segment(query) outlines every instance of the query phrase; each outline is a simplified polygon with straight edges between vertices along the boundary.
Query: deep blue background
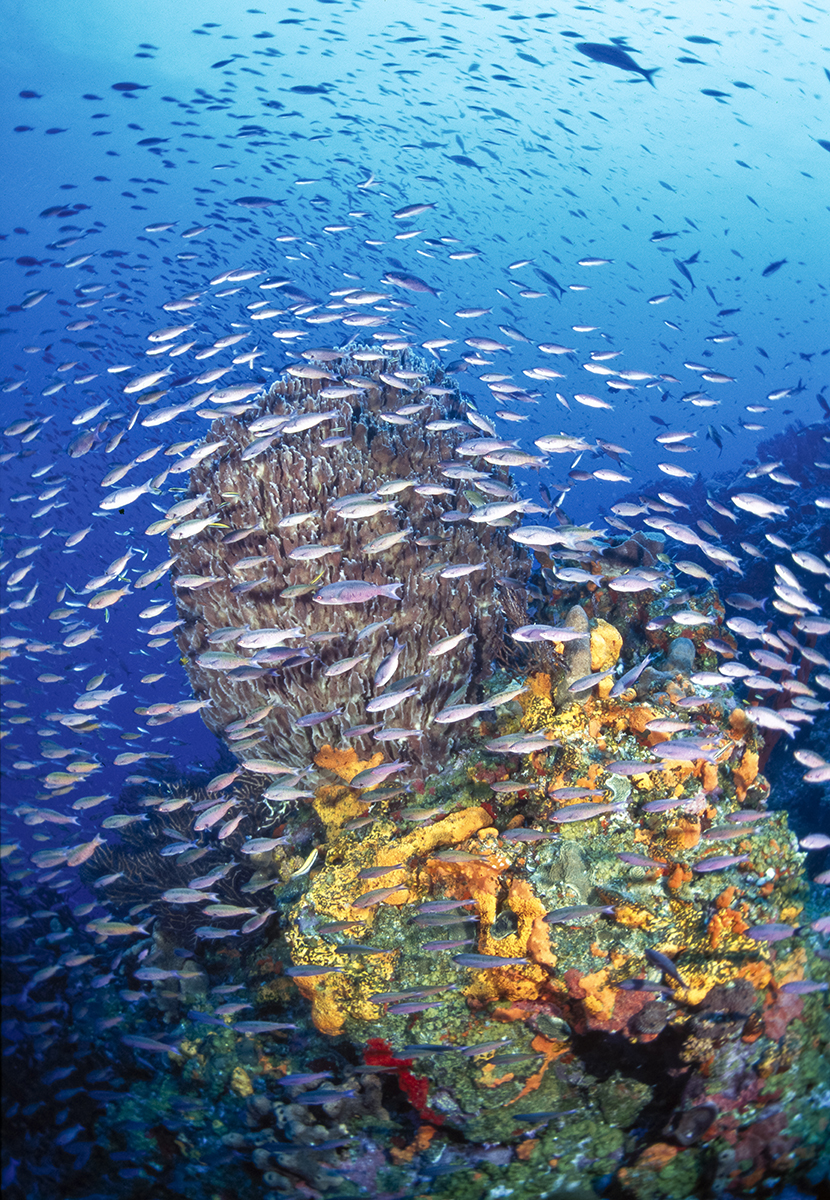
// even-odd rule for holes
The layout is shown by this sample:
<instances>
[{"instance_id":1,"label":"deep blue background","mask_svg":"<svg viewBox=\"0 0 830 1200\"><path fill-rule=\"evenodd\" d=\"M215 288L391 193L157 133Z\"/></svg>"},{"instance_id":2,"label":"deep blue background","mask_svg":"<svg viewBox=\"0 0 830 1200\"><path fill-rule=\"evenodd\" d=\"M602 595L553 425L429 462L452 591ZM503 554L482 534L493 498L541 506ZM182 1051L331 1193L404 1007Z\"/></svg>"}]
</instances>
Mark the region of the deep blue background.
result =
<instances>
[{"instance_id":1,"label":"deep blue background","mask_svg":"<svg viewBox=\"0 0 830 1200\"><path fill-rule=\"evenodd\" d=\"M228 362L242 347L266 350L253 369L237 366L222 383L267 378L291 361L292 344L270 338L270 329L297 325L294 318L253 323L247 305L281 297L252 280L221 299L207 281L229 268L249 266L290 279L320 304L347 285L378 289L412 306L388 313L388 325L419 343L442 335L457 339L442 361L467 353L466 336L490 336L510 346L480 371L506 372L542 393L537 407L515 405L529 421L499 427L528 447L541 433L562 430L623 445L632 483L577 483L564 505L572 519L596 521L633 488L679 492L685 484L656 470L667 459L701 476L716 498L754 462L758 442L793 424L821 421L828 352L828 153L816 139L828 137L827 13L811 4L757 10L711 3L665 5L660 15L615 4L524 14L511 6L332 2L250 9L235 4L147 3L135 7L92 0L82 6L9 5L2 55L4 186L0 200L3 246L2 429L25 417L50 418L35 441L3 438L4 576L32 561L34 568L3 602L20 601L38 583L30 605L3 613L3 635L60 644L65 630L49 617L64 586L77 589L132 545L128 579L168 557L164 539L143 536L171 498L146 496L123 512L93 517L105 472L152 446L202 436L206 422L191 414L159 429L135 429L111 455L103 452L115 424L90 455L69 458L76 414L108 397L102 417L136 408L121 388L134 375L171 362L176 375ZM112 792L142 767L113 768L114 755L136 747L171 753L178 768L211 770L219 749L196 715L149 731L133 709L190 694L174 643L148 653L139 610L171 589L165 580L102 613L80 613L100 625L102 637L62 656L22 650L6 665L3 811L42 797L41 778L67 761L42 758L43 745L57 744L103 765L78 795ZM81 741L41 718L70 708L91 677L103 671L126 692L100 712L102 727ZM194 351L237 329L253 330L246 342L200 364L188 355L144 359L149 332L193 320ZM676 376L609 397L613 412L576 404L574 393L606 395L604 379L581 368L596 351L620 350L610 366ZM660 69L654 81L588 60L573 45L627 36L636 63ZM694 454L669 456L652 439L664 426L693 432ZM700 374L684 363L704 364L735 379L707 385L713 408L682 400L700 386ZM380 280L388 268L420 276L438 297L384 286ZM337 343L354 333L336 324L312 331L292 349ZM491 416L498 407L471 366L458 381ZM768 525L740 513L740 535L789 563L762 539ZM164 302L200 291L200 304L182 315L163 312ZM561 458L539 477L550 489L565 481L571 458ZM147 479L171 461L160 453L117 486ZM561 370L566 379L533 384L521 374L536 365ZM35 518L53 477L66 482L52 511ZM435 206L411 221L395 220L392 212L415 201ZM830 459L818 432L806 443L811 462ZM63 547L67 535L92 523L94 531L72 552ZM280 201L259 211L233 203L246 195ZM541 353L539 342L574 347L571 358ZM493 310L474 320L455 315L469 306ZM528 494L538 499L534 472L521 472ZM192 385L159 402L165 406L196 393ZM498 325L519 329L529 342L509 340ZM21 310L26 295L44 288L48 296ZM165 671L159 684L141 685L142 674ZM95 323L78 332L66 327L89 316ZM38 681L47 672L66 676L61 684ZM169 232L146 232L159 222L176 222ZM592 256L612 260L603 266L579 266ZM196 238L180 236L198 224L209 228ZM615 463L586 458L587 471ZM821 486L797 497L810 506ZM773 402L768 394L801 388Z\"/></svg>"}]
</instances>

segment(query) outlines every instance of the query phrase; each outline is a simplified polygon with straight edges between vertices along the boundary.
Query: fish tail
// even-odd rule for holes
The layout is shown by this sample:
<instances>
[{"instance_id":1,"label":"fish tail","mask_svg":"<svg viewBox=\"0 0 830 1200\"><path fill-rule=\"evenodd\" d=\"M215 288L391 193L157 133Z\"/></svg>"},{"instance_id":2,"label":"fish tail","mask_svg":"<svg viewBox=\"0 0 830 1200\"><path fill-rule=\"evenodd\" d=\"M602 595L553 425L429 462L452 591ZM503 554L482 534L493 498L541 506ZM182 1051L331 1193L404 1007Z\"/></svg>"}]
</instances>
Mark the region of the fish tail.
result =
<instances>
[{"instance_id":1,"label":"fish tail","mask_svg":"<svg viewBox=\"0 0 830 1200\"><path fill-rule=\"evenodd\" d=\"M652 87L656 87L652 77L656 73L661 69L658 67L648 69L642 69L642 74L648 81Z\"/></svg>"}]
</instances>

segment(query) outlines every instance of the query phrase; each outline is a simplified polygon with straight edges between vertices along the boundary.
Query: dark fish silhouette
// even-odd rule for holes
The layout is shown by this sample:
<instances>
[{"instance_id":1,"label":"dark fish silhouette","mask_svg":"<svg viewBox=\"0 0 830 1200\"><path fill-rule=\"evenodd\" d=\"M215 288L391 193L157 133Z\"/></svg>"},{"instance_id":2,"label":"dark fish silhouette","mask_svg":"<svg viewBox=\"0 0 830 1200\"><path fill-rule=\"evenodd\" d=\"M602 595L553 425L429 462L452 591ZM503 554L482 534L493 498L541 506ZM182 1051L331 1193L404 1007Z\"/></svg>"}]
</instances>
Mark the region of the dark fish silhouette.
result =
<instances>
[{"instance_id":1,"label":"dark fish silhouette","mask_svg":"<svg viewBox=\"0 0 830 1200\"><path fill-rule=\"evenodd\" d=\"M566 293L566 289L549 273L543 269L535 266L533 269L536 274L551 286L556 289L560 298Z\"/></svg>"},{"instance_id":2,"label":"dark fish silhouette","mask_svg":"<svg viewBox=\"0 0 830 1200\"><path fill-rule=\"evenodd\" d=\"M762 277L767 277L777 272L788 260L778 260L769 264L762 272Z\"/></svg>"},{"instance_id":3,"label":"dark fish silhouette","mask_svg":"<svg viewBox=\"0 0 830 1200\"><path fill-rule=\"evenodd\" d=\"M479 171L484 170L480 165L466 155L448 155L449 160L454 162L462 166L479 169Z\"/></svg>"},{"instance_id":4,"label":"dark fish silhouette","mask_svg":"<svg viewBox=\"0 0 830 1200\"><path fill-rule=\"evenodd\" d=\"M644 954L648 962L662 971L664 975L671 977L683 987L687 986L677 970L673 961L664 954L651 948L646 948Z\"/></svg>"},{"instance_id":5,"label":"dark fish silhouette","mask_svg":"<svg viewBox=\"0 0 830 1200\"><path fill-rule=\"evenodd\" d=\"M638 65L623 48L617 45L579 42L574 45L579 52L597 62L616 67L624 70L642 75L652 86L656 86L653 81L652 76L660 68L645 69Z\"/></svg>"},{"instance_id":6,"label":"dark fish silhouette","mask_svg":"<svg viewBox=\"0 0 830 1200\"><path fill-rule=\"evenodd\" d=\"M673 261L677 269L687 280L691 285L693 290L695 286L694 281L686 266L680 260L675 258Z\"/></svg>"},{"instance_id":7,"label":"dark fish silhouette","mask_svg":"<svg viewBox=\"0 0 830 1200\"><path fill-rule=\"evenodd\" d=\"M234 203L245 208L252 209L264 209L273 205L279 204L283 204L285 200L277 200L265 197L251 196L245 196L234 201Z\"/></svg>"}]
</instances>

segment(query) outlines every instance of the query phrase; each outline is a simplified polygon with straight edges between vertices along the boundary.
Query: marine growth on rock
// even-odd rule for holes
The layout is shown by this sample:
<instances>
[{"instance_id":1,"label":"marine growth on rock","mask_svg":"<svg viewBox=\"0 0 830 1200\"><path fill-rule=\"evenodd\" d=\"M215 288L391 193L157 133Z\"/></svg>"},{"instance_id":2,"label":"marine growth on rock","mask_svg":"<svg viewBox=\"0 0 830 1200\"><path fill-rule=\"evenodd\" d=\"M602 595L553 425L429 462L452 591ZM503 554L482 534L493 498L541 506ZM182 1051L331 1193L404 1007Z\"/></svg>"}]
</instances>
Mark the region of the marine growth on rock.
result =
<instances>
[{"instance_id":1,"label":"marine growth on rock","mask_svg":"<svg viewBox=\"0 0 830 1200\"><path fill-rule=\"evenodd\" d=\"M428 770L446 758L455 743L453 726L434 721L444 707L477 699L476 686L489 676L505 630L499 593L521 588L530 571L529 554L506 537L511 518L470 524L477 511L499 502L508 513L525 509L497 456L506 445L472 422L457 387L412 355L351 346L341 351L305 351L305 365L293 367L259 399L215 420L209 435L218 450L191 469L189 495L200 498L198 532L186 529L193 518L169 528L171 553L178 555L172 578L183 623L177 634L196 696L211 700L202 717L239 752L254 747L286 764L305 766L318 748L342 735L364 747L389 741L396 754Z\"/></svg>"}]
</instances>

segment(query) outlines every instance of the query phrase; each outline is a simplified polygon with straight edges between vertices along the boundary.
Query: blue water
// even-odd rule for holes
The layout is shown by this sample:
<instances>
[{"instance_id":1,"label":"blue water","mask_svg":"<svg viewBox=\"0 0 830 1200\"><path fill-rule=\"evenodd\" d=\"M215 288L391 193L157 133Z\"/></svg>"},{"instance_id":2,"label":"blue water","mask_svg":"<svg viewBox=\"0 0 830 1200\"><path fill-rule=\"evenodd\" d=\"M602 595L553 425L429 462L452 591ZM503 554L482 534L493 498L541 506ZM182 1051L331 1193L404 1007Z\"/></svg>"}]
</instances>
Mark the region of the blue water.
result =
<instances>
[{"instance_id":1,"label":"blue water","mask_svg":"<svg viewBox=\"0 0 830 1200\"><path fill-rule=\"evenodd\" d=\"M799 547L826 554L830 535L814 500L830 494L828 424L830 139L827 9L811 3L759 7L702 2L651 9L570 4L539 13L508 5L329 0L257 9L234 3L7 4L3 44L2 335L2 429L33 419L30 430L3 436L4 579L31 562L30 573L4 591L3 634L29 643L6 663L2 838L36 851L44 826L22 826L20 808L43 803L42 778L65 760L43 758L44 743L78 748L101 764L84 791L117 796L132 768L112 765L132 745L169 754L171 768L209 778L222 750L196 714L155 732L143 726L135 708L191 695L175 642L149 652L137 612L155 599L173 598L166 580L95 615L102 636L66 654L30 648L62 640L52 613L119 555L135 547L125 583L167 557L165 539L143 536L169 499L148 494L119 513L96 514L106 472L154 446L203 437L207 423L192 413L158 429L136 426L109 455L104 446L137 409L122 387L137 374L171 365L173 379L229 362L241 349L265 351L252 365L240 364L217 385L273 379L303 348L342 344L356 331L338 323L309 328L298 342L271 338L271 329L299 328L295 316L255 323L250 305L286 299L260 282L285 276L321 310L340 289L357 286L384 293L383 324L415 345L446 336L455 345L422 354L429 362L460 362L457 383L499 430L529 449L540 434L563 431L622 447L621 458L552 456L547 468L518 472L525 493L539 502L542 484L574 521L602 525L612 503L663 490L688 499L696 516L715 520L705 498L729 504L727 488L768 452L757 449L773 438L800 488L764 482L764 492L792 510L773 524L734 510L740 523L718 522L733 551L743 537L765 550L760 563L744 556L745 580L720 572L717 586L768 594L772 583L769 530L786 539L798 516ZM80 744L43 718L70 708L91 677L125 690L98 713L102 726ZM536 392L536 403L514 405L523 422L494 417L504 407L478 376L502 372ZM153 330L192 322L193 352L146 358ZM625 38L631 58L654 77L593 60L575 47ZM243 266L262 272L229 296L209 279ZM687 431L694 452L668 457L654 437L665 430ZM246 341L204 362L193 355L219 337L249 329ZM119 412L88 454L69 457L71 441ZM477 367L464 340L485 337L504 344ZM629 481L574 480L568 472L617 467ZM160 453L116 486L142 482L171 462ZM421 279L429 292L382 283L387 271ZM592 363L646 375L631 382L585 370ZM112 807L106 802L80 821L79 842ZM827 747L826 714L819 714L810 744ZM805 575L804 586L821 605L825 578ZM178 314L161 307L191 293L198 303ZM106 399L109 407L81 426L72 418ZM521 373L541 367L562 373L561 379L532 380ZM671 479L657 467L668 459L690 475ZM93 531L73 550L65 538L89 524ZM414 203L430 206L408 220L392 214ZM192 384L160 401L163 406L196 394ZM573 399L586 393L614 407L596 409ZM569 356L539 350L550 343L573 349ZM165 672L162 684L140 684L150 672Z\"/></svg>"},{"instance_id":2,"label":"blue water","mask_svg":"<svg viewBox=\"0 0 830 1200\"><path fill-rule=\"evenodd\" d=\"M193 322L197 348L239 327L266 354L224 380L269 379L303 346L336 343L342 326L322 326L294 348L253 323L245 306L280 294L257 290L266 275L288 277L319 304L356 281L407 303L388 323L418 343L445 335L456 343L440 353L444 363L468 352L464 338L486 336L510 347L456 378L486 414L498 409L478 373L547 368L568 377L537 383L540 400L520 413L529 420L499 427L528 448L539 433L560 430L624 446L631 483L573 483L565 504L572 521L598 520L624 494L647 485L687 485L655 469L667 456L653 438L667 428L692 432L695 451L672 460L707 484L716 475L729 482L755 460L758 443L797 422L809 426L827 417L816 395L826 387L828 152L821 145L830 86L816 50L828 15L815 5L741 13L710 4L645 16L584 6L533 15L499 5L453 6L321 3L268 12L228 5L151 4L125 11L96 1L76 11L17 3L4 53L5 124L3 373L14 390L3 395L3 428L24 417L50 418L29 445L8 436L3 493L34 498L5 508L12 553L42 540L22 594L35 579L39 590L23 614L5 613L10 628L41 629L62 583L78 585L134 543L155 513L148 496L119 516L90 519L106 471L151 446L202 435L205 423L191 415L158 430L135 428L117 451L69 459L65 449L80 431L71 418L108 397L107 413L135 411L120 391L131 373L108 375L107 367L141 365L147 334L168 324ZM127 695L112 702L107 714L118 728L131 721L138 679L150 668L135 637L136 599L110 609L104 641L86 643L81 663L107 662L109 688L122 678ZM573 46L627 37L637 64L660 67L652 88L640 75L591 61ZM578 365L605 351L621 352L608 366L674 376L678 383L652 378L614 395ZM529 495L566 484L571 458L552 456L549 471L521 473ZM212 299L209 278L244 265L266 272L223 300ZM56 508L39 520L33 470L67 479ZM176 761L196 764L214 751L194 716ZM385 270L401 269L426 281L439 297L381 285ZM703 385L712 408L682 401L702 385L689 361L735 379ZM37 684L31 663L38 706L62 705L63 686ZM202 299L184 314L165 314L161 305L195 291ZM608 399L614 411L584 407L571 398L582 391ZM94 531L70 554L60 537L92 523ZM20 758L36 757L31 726L19 727ZM435 206L411 220L395 220L391 213L416 202ZM188 354L158 362L185 376L197 365ZM34 772L13 774L15 793L31 798ZM175 690L186 686L174 654L164 667ZM259 211L233 203L251 195L280 202ZM572 358L538 352L538 343L574 347ZM20 312L25 295L43 289L47 298ZM135 574L162 559L156 542ZM480 306L491 312L466 321L453 314ZM812 435L809 456L821 460L824 443ZM530 342L511 341L498 326L516 329ZM159 458L124 482L150 477ZM100 790L117 789L120 777L107 774ZM747 517L755 541L767 524ZM673 261L688 262L694 290ZM89 328L69 333L66 326L91 317ZM153 235L145 227L168 222L173 229ZM585 258L611 259L602 266L579 267Z\"/></svg>"}]
</instances>

